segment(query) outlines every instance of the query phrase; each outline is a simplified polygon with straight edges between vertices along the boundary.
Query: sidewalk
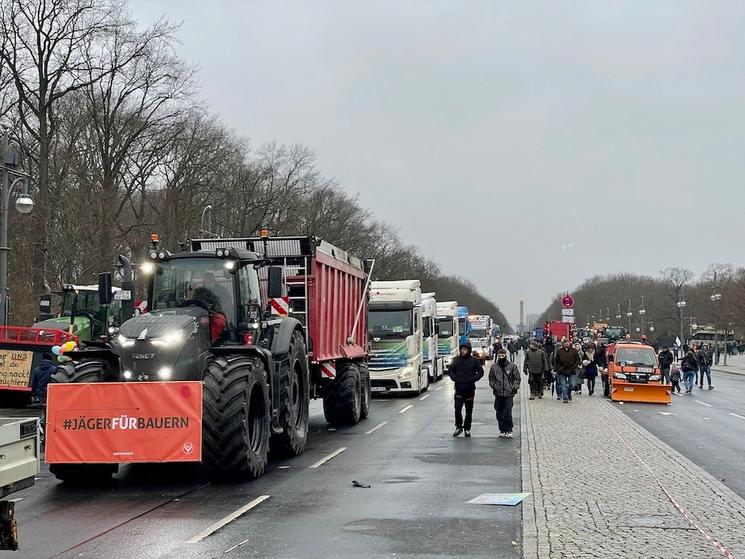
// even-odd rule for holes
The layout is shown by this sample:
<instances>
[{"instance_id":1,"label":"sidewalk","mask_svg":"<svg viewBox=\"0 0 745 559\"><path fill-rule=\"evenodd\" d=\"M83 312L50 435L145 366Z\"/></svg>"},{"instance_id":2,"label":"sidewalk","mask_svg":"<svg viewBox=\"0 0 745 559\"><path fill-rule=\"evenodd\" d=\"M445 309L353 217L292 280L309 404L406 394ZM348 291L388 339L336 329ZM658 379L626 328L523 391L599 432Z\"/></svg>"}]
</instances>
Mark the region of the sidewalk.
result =
<instances>
[{"instance_id":1,"label":"sidewalk","mask_svg":"<svg viewBox=\"0 0 745 559\"><path fill-rule=\"evenodd\" d=\"M523 504L523 557L528 558L617 558L621 559L745 557L745 501L703 470L629 419L601 396L578 395L571 404L563 404L550 397L528 402L526 389L521 389L521 413L523 491L534 493Z\"/></svg>"},{"instance_id":2,"label":"sidewalk","mask_svg":"<svg viewBox=\"0 0 745 559\"><path fill-rule=\"evenodd\" d=\"M723 356L720 356L720 361L719 365L712 365L712 371L726 372L745 375L745 355L727 356L727 365L723 366Z\"/></svg>"}]
</instances>

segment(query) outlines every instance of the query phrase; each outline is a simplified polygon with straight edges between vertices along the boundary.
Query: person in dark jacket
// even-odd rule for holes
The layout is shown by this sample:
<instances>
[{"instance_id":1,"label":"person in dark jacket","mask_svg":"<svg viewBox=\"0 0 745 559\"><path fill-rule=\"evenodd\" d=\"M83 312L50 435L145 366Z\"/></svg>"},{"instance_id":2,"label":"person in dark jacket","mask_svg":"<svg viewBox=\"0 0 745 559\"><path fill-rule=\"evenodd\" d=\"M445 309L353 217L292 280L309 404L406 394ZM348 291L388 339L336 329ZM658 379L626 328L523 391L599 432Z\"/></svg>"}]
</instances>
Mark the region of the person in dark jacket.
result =
<instances>
[{"instance_id":1,"label":"person in dark jacket","mask_svg":"<svg viewBox=\"0 0 745 559\"><path fill-rule=\"evenodd\" d=\"M695 347L688 351L688 352L681 362L681 369L683 373L683 381L686 389L685 394L691 394L694 383L694 377L699 368L699 363L695 353Z\"/></svg>"},{"instance_id":2,"label":"person in dark jacket","mask_svg":"<svg viewBox=\"0 0 745 559\"><path fill-rule=\"evenodd\" d=\"M545 339L543 346L545 352L549 360L553 354L555 350L555 345L552 337L549 334Z\"/></svg>"},{"instance_id":3,"label":"person in dark jacket","mask_svg":"<svg viewBox=\"0 0 745 559\"><path fill-rule=\"evenodd\" d=\"M708 382L708 388L709 390L713 389L711 378L711 367L713 363L713 355L708 345L705 344L702 349L698 354L699 368L698 381L699 379L699 388L703 389L704 379L705 374Z\"/></svg>"},{"instance_id":4,"label":"person in dark jacket","mask_svg":"<svg viewBox=\"0 0 745 559\"><path fill-rule=\"evenodd\" d=\"M539 347L537 341L531 340L528 350L526 351L523 366L523 372L527 375L530 388L530 395L529 399L534 400L537 396L540 400L543 396L543 380L545 372L549 370L548 358L543 349Z\"/></svg>"},{"instance_id":5,"label":"person in dark jacket","mask_svg":"<svg viewBox=\"0 0 745 559\"><path fill-rule=\"evenodd\" d=\"M42 361L32 370L31 377L31 395L37 398L41 406L42 414L40 419L42 428L44 430L45 424L47 393L47 389L51 376L56 372L57 368L52 355L44 353Z\"/></svg>"},{"instance_id":6,"label":"person in dark jacket","mask_svg":"<svg viewBox=\"0 0 745 559\"><path fill-rule=\"evenodd\" d=\"M516 364L508 360L506 350L502 349L497 354L495 362L491 366L489 374L489 384L492 389L495 399L494 405L500 433L499 437L506 438L513 438L513 423L512 414L513 400L519 389L521 380L519 370Z\"/></svg>"},{"instance_id":7,"label":"person in dark jacket","mask_svg":"<svg viewBox=\"0 0 745 559\"><path fill-rule=\"evenodd\" d=\"M557 374L557 389L559 397L566 403L572 400L572 389L570 380L575 373L577 368L581 363L580 355L574 347L569 339L565 339L561 347L554 352L553 361L553 367Z\"/></svg>"},{"instance_id":8,"label":"person in dark jacket","mask_svg":"<svg viewBox=\"0 0 745 559\"><path fill-rule=\"evenodd\" d=\"M674 360L674 356L670 349L665 345L660 352L658 357L659 359L659 364L664 384L670 384L670 372L672 364Z\"/></svg>"},{"instance_id":9,"label":"person in dark jacket","mask_svg":"<svg viewBox=\"0 0 745 559\"><path fill-rule=\"evenodd\" d=\"M455 357L447 369L447 373L455 385L454 405L455 409L455 423L456 429L452 436L456 437L465 431L465 436L470 437L476 382L483 377L484 371L479 359L472 356L472 345L466 341L460 344L460 356ZM465 421L462 415L462 410L464 406L466 410Z\"/></svg>"},{"instance_id":10,"label":"person in dark jacket","mask_svg":"<svg viewBox=\"0 0 745 559\"><path fill-rule=\"evenodd\" d=\"M595 384L598 373L602 366L599 360L599 354L594 343L592 342L587 345L587 347L582 357L582 363L584 378L586 379L590 396L594 395Z\"/></svg>"}]
</instances>

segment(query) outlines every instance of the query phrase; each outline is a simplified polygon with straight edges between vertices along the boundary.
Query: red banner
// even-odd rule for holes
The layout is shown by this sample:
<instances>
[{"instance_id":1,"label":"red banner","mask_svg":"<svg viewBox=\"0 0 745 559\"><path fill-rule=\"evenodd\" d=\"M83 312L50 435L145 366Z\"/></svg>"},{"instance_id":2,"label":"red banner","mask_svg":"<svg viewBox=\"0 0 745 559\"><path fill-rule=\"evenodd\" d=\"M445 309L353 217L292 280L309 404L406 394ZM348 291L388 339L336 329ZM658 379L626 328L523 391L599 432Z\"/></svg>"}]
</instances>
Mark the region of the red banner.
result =
<instances>
[{"instance_id":1,"label":"red banner","mask_svg":"<svg viewBox=\"0 0 745 559\"><path fill-rule=\"evenodd\" d=\"M126 383L53 384L48 386L46 448L46 463L115 463L138 462L201 462L202 420L202 382L132 382Z\"/></svg>"}]
</instances>

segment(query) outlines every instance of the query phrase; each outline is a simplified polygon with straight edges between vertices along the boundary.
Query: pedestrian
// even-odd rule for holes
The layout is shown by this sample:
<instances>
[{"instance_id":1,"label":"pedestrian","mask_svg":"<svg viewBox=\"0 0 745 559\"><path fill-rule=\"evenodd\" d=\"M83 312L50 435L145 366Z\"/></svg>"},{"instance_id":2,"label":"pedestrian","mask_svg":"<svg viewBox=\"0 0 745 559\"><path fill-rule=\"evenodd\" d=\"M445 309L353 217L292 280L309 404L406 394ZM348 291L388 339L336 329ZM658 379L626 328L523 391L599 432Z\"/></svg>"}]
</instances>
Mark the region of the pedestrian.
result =
<instances>
[{"instance_id":1,"label":"pedestrian","mask_svg":"<svg viewBox=\"0 0 745 559\"><path fill-rule=\"evenodd\" d=\"M37 398L41 407L41 428L45 429L47 392L47 388L52 375L56 372L57 366L52 355L48 353L44 353L41 361L38 366L33 369L31 375L31 392L33 397Z\"/></svg>"},{"instance_id":2,"label":"pedestrian","mask_svg":"<svg viewBox=\"0 0 745 559\"><path fill-rule=\"evenodd\" d=\"M517 342L513 341L509 341L508 346L509 356L510 362L514 363L515 362L515 358L518 351L518 346Z\"/></svg>"},{"instance_id":3,"label":"pedestrian","mask_svg":"<svg viewBox=\"0 0 745 559\"><path fill-rule=\"evenodd\" d=\"M676 363L672 365L670 373L670 380L672 387L671 392L679 394L681 390L680 386L681 374L680 366Z\"/></svg>"},{"instance_id":4,"label":"pedestrian","mask_svg":"<svg viewBox=\"0 0 745 559\"><path fill-rule=\"evenodd\" d=\"M642 335L641 338L641 343L645 345L652 346L652 345L648 340L647 336L646 335Z\"/></svg>"},{"instance_id":5,"label":"pedestrian","mask_svg":"<svg viewBox=\"0 0 745 559\"><path fill-rule=\"evenodd\" d=\"M555 351L553 361L553 367L557 374L557 384L558 398L567 403L572 400L571 379L575 375L577 367L581 364L581 359L579 354L568 339L564 339L561 347Z\"/></svg>"},{"instance_id":6,"label":"pedestrian","mask_svg":"<svg viewBox=\"0 0 745 559\"><path fill-rule=\"evenodd\" d=\"M681 367L683 375L683 382L686 389L686 394L691 394L694 383L694 378L699 369L699 363L695 353L695 347L688 351L688 352L681 362Z\"/></svg>"},{"instance_id":7,"label":"pedestrian","mask_svg":"<svg viewBox=\"0 0 745 559\"><path fill-rule=\"evenodd\" d=\"M591 342L588 345L582 357L583 374L588 386L589 396L594 395L595 384L599 369L603 367L600 362L600 355L596 348L595 343Z\"/></svg>"},{"instance_id":8,"label":"pedestrian","mask_svg":"<svg viewBox=\"0 0 745 559\"><path fill-rule=\"evenodd\" d=\"M528 349L525 353L523 368L524 373L528 376L528 381L530 389L530 400L534 400L537 396L540 400L543 396L543 387L544 373L549 369L548 358L543 349L539 347L536 340L531 340Z\"/></svg>"},{"instance_id":9,"label":"pedestrian","mask_svg":"<svg viewBox=\"0 0 745 559\"><path fill-rule=\"evenodd\" d=\"M489 383L495 397L494 406L501 438L513 438L513 420L512 415L513 399L519 389L521 380L518 367L507 359L507 352L504 348L497 353L497 358L490 368L489 377Z\"/></svg>"},{"instance_id":10,"label":"pedestrian","mask_svg":"<svg viewBox=\"0 0 745 559\"><path fill-rule=\"evenodd\" d=\"M667 345L664 345L658 356L660 368L664 384L670 384L670 372L672 364L674 360L674 355L670 350Z\"/></svg>"},{"instance_id":11,"label":"pedestrian","mask_svg":"<svg viewBox=\"0 0 745 559\"><path fill-rule=\"evenodd\" d=\"M499 338L496 338L493 344L493 353L495 356L497 352L504 347Z\"/></svg>"},{"instance_id":12,"label":"pedestrian","mask_svg":"<svg viewBox=\"0 0 745 559\"><path fill-rule=\"evenodd\" d=\"M708 345L704 344L701 351L698 353L699 369L698 377L699 383L699 388L703 390L704 379L704 375L706 375L709 390L713 389L711 378L711 368L713 360L711 352Z\"/></svg>"},{"instance_id":13,"label":"pedestrian","mask_svg":"<svg viewBox=\"0 0 745 559\"><path fill-rule=\"evenodd\" d=\"M553 338L551 335L547 335L544 341L543 347L546 354L549 359L551 358L555 350L555 346Z\"/></svg>"},{"instance_id":14,"label":"pedestrian","mask_svg":"<svg viewBox=\"0 0 745 559\"><path fill-rule=\"evenodd\" d=\"M578 394L582 393L582 388L584 381L584 369L581 362L580 362L577 367L574 374L571 379L571 385L573 390ZM581 342L575 341L574 345L574 349L577 351L578 355L582 356L584 352L583 346Z\"/></svg>"},{"instance_id":15,"label":"pedestrian","mask_svg":"<svg viewBox=\"0 0 745 559\"><path fill-rule=\"evenodd\" d=\"M470 437L476 382L482 378L484 373L480 360L472 356L472 345L466 341L460 344L459 355L454 358L447 370L448 375L455 384L454 408L455 412L455 430L452 436L456 437L465 431L465 436ZM462 410L465 405L465 421L462 414Z\"/></svg>"}]
</instances>

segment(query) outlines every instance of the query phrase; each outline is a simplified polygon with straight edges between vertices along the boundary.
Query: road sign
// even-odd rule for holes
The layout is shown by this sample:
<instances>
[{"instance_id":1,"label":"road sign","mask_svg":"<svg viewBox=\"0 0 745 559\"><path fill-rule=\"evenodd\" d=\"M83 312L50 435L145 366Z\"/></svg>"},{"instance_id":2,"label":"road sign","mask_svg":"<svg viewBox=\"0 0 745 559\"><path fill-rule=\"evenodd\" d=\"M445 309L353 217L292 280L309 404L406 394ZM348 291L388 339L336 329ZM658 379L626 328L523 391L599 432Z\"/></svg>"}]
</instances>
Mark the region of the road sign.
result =
<instances>
[{"instance_id":1,"label":"road sign","mask_svg":"<svg viewBox=\"0 0 745 559\"><path fill-rule=\"evenodd\" d=\"M567 293L561 300L561 304L563 308L568 309L572 308L573 307L575 302L573 298L570 294Z\"/></svg>"},{"instance_id":2,"label":"road sign","mask_svg":"<svg viewBox=\"0 0 745 559\"><path fill-rule=\"evenodd\" d=\"M574 324L575 322L575 317L573 316L563 316L562 318L562 322L565 323Z\"/></svg>"},{"instance_id":3,"label":"road sign","mask_svg":"<svg viewBox=\"0 0 745 559\"><path fill-rule=\"evenodd\" d=\"M574 309L570 308L563 308L562 311L562 316L574 316Z\"/></svg>"}]
</instances>

